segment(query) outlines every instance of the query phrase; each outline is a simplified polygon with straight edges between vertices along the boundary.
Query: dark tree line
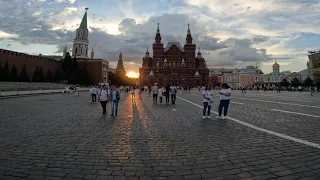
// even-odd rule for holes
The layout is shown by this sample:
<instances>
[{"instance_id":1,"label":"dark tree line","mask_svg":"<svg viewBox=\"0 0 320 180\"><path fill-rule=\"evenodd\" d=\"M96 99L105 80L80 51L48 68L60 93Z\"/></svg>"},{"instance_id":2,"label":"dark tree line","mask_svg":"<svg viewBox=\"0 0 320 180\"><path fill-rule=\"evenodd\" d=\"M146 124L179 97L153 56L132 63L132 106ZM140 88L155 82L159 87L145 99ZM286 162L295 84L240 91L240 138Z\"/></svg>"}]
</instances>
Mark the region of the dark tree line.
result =
<instances>
[{"instance_id":1,"label":"dark tree line","mask_svg":"<svg viewBox=\"0 0 320 180\"><path fill-rule=\"evenodd\" d=\"M120 76L115 74L111 72L108 72L109 83L112 85L121 86L119 85L130 86L135 86L135 84L134 79L126 77L120 77Z\"/></svg>"},{"instance_id":2,"label":"dark tree line","mask_svg":"<svg viewBox=\"0 0 320 180\"><path fill-rule=\"evenodd\" d=\"M83 84L88 84L89 80L89 77L88 72L85 65L82 69L78 67L76 58L71 58L70 54L68 52L66 56L62 61L62 72L59 71L53 72L49 70L46 72L44 72L43 67L39 66L36 67L31 78L28 76L27 69L26 65L23 65L21 72L18 72L18 71L15 65L14 65L10 68L8 61L7 60L3 66L1 60L0 63L0 81L11 81L28 82L32 81L33 82L57 82L61 81L66 80L70 83Z\"/></svg>"},{"instance_id":3,"label":"dark tree line","mask_svg":"<svg viewBox=\"0 0 320 180\"><path fill-rule=\"evenodd\" d=\"M294 87L303 86L307 87L316 86L318 87L320 82L313 82L311 78L309 77L307 77L302 83L298 78L294 77L290 83L285 77L282 81L281 80L280 86L284 87L288 87L290 86Z\"/></svg>"}]
</instances>

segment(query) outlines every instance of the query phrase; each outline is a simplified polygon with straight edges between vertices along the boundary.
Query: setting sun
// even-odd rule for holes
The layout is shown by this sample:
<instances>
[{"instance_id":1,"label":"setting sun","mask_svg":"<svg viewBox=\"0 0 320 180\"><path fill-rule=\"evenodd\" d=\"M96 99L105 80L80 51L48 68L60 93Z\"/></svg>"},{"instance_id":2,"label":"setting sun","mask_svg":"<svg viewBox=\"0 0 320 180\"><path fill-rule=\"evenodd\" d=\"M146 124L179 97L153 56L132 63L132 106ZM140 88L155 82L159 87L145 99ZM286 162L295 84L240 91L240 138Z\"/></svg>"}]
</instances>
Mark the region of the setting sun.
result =
<instances>
[{"instance_id":1,"label":"setting sun","mask_svg":"<svg viewBox=\"0 0 320 180\"><path fill-rule=\"evenodd\" d=\"M139 74L132 71L131 70L128 74L127 72L127 76L130 78L138 78L139 76Z\"/></svg>"}]
</instances>

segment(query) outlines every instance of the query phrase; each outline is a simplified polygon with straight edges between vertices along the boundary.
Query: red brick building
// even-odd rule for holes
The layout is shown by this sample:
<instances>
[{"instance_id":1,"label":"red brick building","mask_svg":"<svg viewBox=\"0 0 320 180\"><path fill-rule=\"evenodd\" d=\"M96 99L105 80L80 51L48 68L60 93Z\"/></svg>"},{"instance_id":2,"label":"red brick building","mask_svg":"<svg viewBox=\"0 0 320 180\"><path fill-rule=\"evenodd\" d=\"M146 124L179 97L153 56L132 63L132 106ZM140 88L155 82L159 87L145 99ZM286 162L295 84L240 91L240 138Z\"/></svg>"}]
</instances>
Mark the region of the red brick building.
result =
<instances>
[{"instance_id":1,"label":"red brick building","mask_svg":"<svg viewBox=\"0 0 320 180\"><path fill-rule=\"evenodd\" d=\"M157 83L161 85L165 85L173 83L180 86L192 86L192 87L205 85L208 84L209 78L209 71L206 65L205 59L202 57L200 49L196 57L196 45L192 42L193 40L190 29L188 23L188 27L185 46L182 47L179 42L168 42L165 49L161 40L161 36L159 26L159 22L155 38L155 42L153 45L153 57L151 57L147 49L146 53L143 59L142 67L139 68L140 78L139 76L140 85L150 85L154 83Z\"/></svg>"},{"instance_id":2,"label":"red brick building","mask_svg":"<svg viewBox=\"0 0 320 180\"><path fill-rule=\"evenodd\" d=\"M0 62L3 68L6 62L8 61L9 66L10 70L14 64L15 65L17 69L18 75L19 76L24 65L26 66L26 70L30 81L31 81L36 68L38 65L39 69L41 66L43 69L44 76L46 77L49 70L53 73L55 73L58 69L60 72L61 68L61 64L59 60L51 59L39 56L31 55L23 53L1 49L0 50Z\"/></svg>"}]
</instances>

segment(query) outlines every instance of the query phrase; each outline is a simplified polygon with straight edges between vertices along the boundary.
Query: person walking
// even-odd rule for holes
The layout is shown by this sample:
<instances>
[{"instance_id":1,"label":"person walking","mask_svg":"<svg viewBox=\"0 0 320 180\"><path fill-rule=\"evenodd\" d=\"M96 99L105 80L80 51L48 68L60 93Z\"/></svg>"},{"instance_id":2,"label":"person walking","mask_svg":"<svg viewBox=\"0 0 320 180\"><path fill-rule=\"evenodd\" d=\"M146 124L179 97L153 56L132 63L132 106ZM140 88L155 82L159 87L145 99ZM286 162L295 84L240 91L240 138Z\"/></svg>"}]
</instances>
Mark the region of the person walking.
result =
<instances>
[{"instance_id":1,"label":"person walking","mask_svg":"<svg viewBox=\"0 0 320 180\"><path fill-rule=\"evenodd\" d=\"M91 98L91 102L95 102L95 98L93 97L95 97L94 92L95 92L95 88L93 85L90 90Z\"/></svg>"},{"instance_id":2,"label":"person walking","mask_svg":"<svg viewBox=\"0 0 320 180\"><path fill-rule=\"evenodd\" d=\"M203 98L203 119L210 118L208 119L212 118L210 116L211 108L213 101L211 87L210 89L207 85L205 88L205 89L202 94Z\"/></svg>"},{"instance_id":3,"label":"person walking","mask_svg":"<svg viewBox=\"0 0 320 180\"><path fill-rule=\"evenodd\" d=\"M149 92L149 96L151 96L152 89L150 85L148 88Z\"/></svg>"},{"instance_id":4,"label":"person walking","mask_svg":"<svg viewBox=\"0 0 320 180\"><path fill-rule=\"evenodd\" d=\"M246 93L246 87L243 85L241 88L242 92L243 93L241 94Z\"/></svg>"},{"instance_id":5,"label":"person walking","mask_svg":"<svg viewBox=\"0 0 320 180\"><path fill-rule=\"evenodd\" d=\"M114 85L111 90L110 97L112 108L111 112L111 116L115 116L113 115L117 116L118 114L118 104L120 100L120 94L119 89L117 89Z\"/></svg>"},{"instance_id":6,"label":"person walking","mask_svg":"<svg viewBox=\"0 0 320 180\"><path fill-rule=\"evenodd\" d=\"M170 99L169 97L170 93L170 87L171 86L167 85L164 90L164 94L166 103L168 106Z\"/></svg>"},{"instance_id":7,"label":"person walking","mask_svg":"<svg viewBox=\"0 0 320 180\"><path fill-rule=\"evenodd\" d=\"M172 104L175 104L177 89L177 88L174 84L170 87L171 95L171 100Z\"/></svg>"},{"instance_id":8,"label":"person walking","mask_svg":"<svg viewBox=\"0 0 320 180\"><path fill-rule=\"evenodd\" d=\"M163 95L164 91L164 88L162 87L158 89L158 97L161 104L162 104Z\"/></svg>"},{"instance_id":9,"label":"person walking","mask_svg":"<svg viewBox=\"0 0 320 180\"><path fill-rule=\"evenodd\" d=\"M132 101L136 100L135 99L135 89L136 88L132 87L131 92L132 97Z\"/></svg>"},{"instance_id":10,"label":"person walking","mask_svg":"<svg viewBox=\"0 0 320 180\"><path fill-rule=\"evenodd\" d=\"M98 95L98 100L99 100L103 110L103 115L107 114L107 110L106 107L108 100L109 94L107 88L106 90L106 85L103 85L101 90Z\"/></svg>"},{"instance_id":11,"label":"person walking","mask_svg":"<svg viewBox=\"0 0 320 180\"><path fill-rule=\"evenodd\" d=\"M311 95L312 97L314 92L315 92L315 89L312 85L310 89Z\"/></svg>"},{"instance_id":12,"label":"person walking","mask_svg":"<svg viewBox=\"0 0 320 180\"><path fill-rule=\"evenodd\" d=\"M228 110L228 107L230 102L231 90L229 86L225 83L223 83L222 86L222 88L219 93L220 95L220 101L218 109L219 114L220 115L215 118L219 119L226 119L227 114ZM222 118L221 114L222 116L222 109L224 109L224 115Z\"/></svg>"},{"instance_id":13,"label":"person walking","mask_svg":"<svg viewBox=\"0 0 320 180\"><path fill-rule=\"evenodd\" d=\"M156 82L155 84L152 88L153 100L153 104L157 104L158 92L158 88Z\"/></svg>"}]
</instances>

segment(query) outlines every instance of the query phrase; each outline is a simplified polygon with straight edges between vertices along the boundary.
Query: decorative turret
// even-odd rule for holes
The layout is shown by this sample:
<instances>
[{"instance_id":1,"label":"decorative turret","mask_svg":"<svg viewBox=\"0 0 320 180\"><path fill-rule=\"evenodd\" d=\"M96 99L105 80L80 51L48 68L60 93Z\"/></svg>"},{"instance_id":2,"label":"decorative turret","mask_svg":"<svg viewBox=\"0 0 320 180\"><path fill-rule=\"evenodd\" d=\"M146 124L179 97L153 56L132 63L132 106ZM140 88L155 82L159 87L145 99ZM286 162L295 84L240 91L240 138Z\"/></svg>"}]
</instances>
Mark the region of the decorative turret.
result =
<instances>
[{"instance_id":1,"label":"decorative turret","mask_svg":"<svg viewBox=\"0 0 320 180\"><path fill-rule=\"evenodd\" d=\"M94 50L92 46L91 55L91 59L94 59Z\"/></svg>"},{"instance_id":2,"label":"decorative turret","mask_svg":"<svg viewBox=\"0 0 320 180\"><path fill-rule=\"evenodd\" d=\"M275 62L272 66L274 74L275 73L279 73L280 71L280 65L276 62L276 58L275 60Z\"/></svg>"},{"instance_id":3,"label":"decorative turret","mask_svg":"<svg viewBox=\"0 0 320 180\"><path fill-rule=\"evenodd\" d=\"M74 40L72 54L77 58L84 59L88 59L88 43L89 45L88 37L87 18L87 12L88 8L85 8L86 11L81 22L79 27L76 31L76 36Z\"/></svg>"},{"instance_id":4,"label":"decorative turret","mask_svg":"<svg viewBox=\"0 0 320 180\"><path fill-rule=\"evenodd\" d=\"M182 58L180 66L182 67L186 66L185 60L186 59Z\"/></svg>"},{"instance_id":5,"label":"decorative turret","mask_svg":"<svg viewBox=\"0 0 320 180\"><path fill-rule=\"evenodd\" d=\"M147 50L145 55L144 58L150 58L150 54L149 53L148 48L147 46Z\"/></svg>"},{"instance_id":6,"label":"decorative turret","mask_svg":"<svg viewBox=\"0 0 320 180\"><path fill-rule=\"evenodd\" d=\"M160 44L161 42L161 38L159 26L159 23L156 24L158 25L157 28L155 40L155 43Z\"/></svg>"},{"instance_id":7,"label":"decorative turret","mask_svg":"<svg viewBox=\"0 0 320 180\"><path fill-rule=\"evenodd\" d=\"M198 49L197 59L203 59L202 55L200 51L200 46Z\"/></svg>"},{"instance_id":8,"label":"decorative turret","mask_svg":"<svg viewBox=\"0 0 320 180\"><path fill-rule=\"evenodd\" d=\"M190 29L190 24L188 24L188 27L186 40L186 44L192 44L192 40L193 40Z\"/></svg>"}]
</instances>

